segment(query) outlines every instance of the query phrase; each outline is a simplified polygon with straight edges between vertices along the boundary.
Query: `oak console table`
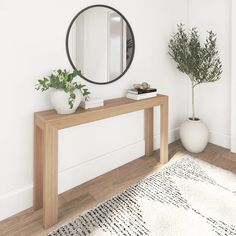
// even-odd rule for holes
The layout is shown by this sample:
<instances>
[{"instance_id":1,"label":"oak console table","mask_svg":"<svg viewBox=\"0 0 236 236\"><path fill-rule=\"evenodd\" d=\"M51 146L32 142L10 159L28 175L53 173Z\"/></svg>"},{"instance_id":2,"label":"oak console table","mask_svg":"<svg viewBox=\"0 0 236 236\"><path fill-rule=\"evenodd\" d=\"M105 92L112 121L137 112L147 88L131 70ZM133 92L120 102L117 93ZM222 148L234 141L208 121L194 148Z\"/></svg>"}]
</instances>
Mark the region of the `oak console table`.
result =
<instances>
[{"instance_id":1,"label":"oak console table","mask_svg":"<svg viewBox=\"0 0 236 236\"><path fill-rule=\"evenodd\" d=\"M38 112L34 113L35 139L34 180L34 209L37 210L43 207L43 223L45 228L48 228L57 223L58 219L58 130L107 118L141 110L145 110L145 152L146 156L151 156L153 153L153 108L156 106L160 106L161 139L160 152L160 162L163 164L168 162L168 96L163 95L159 95L156 97L137 101L126 98L119 98L105 101L104 107L95 108L86 110L79 108L76 113L68 115L59 115L53 110Z\"/></svg>"}]
</instances>

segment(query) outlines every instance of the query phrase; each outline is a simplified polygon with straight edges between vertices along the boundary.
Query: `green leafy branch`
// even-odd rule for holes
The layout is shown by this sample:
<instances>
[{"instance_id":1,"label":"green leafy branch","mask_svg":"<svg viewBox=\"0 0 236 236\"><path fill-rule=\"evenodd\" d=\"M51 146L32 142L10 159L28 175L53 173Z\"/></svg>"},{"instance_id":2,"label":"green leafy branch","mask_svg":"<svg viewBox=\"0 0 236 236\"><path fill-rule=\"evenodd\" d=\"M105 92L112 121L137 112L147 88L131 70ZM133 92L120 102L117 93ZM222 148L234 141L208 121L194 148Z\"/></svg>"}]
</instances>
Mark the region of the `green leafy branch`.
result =
<instances>
[{"instance_id":1,"label":"green leafy branch","mask_svg":"<svg viewBox=\"0 0 236 236\"><path fill-rule=\"evenodd\" d=\"M216 41L217 39L216 34L211 31L209 31L205 42L203 47L200 42L200 37L197 28L193 28L188 32L184 29L184 25L179 23L177 32L172 35L168 45L169 51L168 53L171 57L177 64L177 68L188 76L191 81L192 85L192 115L193 121L195 118L194 89L198 85L202 83L208 83L217 81L221 78L222 70L222 65L216 45Z\"/></svg>"},{"instance_id":2,"label":"green leafy branch","mask_svg":"<svg viewBox=\"0 0 236 236\"><path fill-rule=\"evenodd\" d=\"M89 89L85 88L86 86L76 81L73 81L74 78L81 75L81 71L75 70L72 72L65 70L57 69L59 70L52 71L54 72L50 75L41 79L39 79L37 84L36 85L36 90L40 90L43 92L51 88L64 90L64 92L69 93L69 96L68 103L71 109L72 109L75 102L76 96L75 90L78 89L85 98L86 99L88 99L90 94Z\"/></svg>"}]
</instances>

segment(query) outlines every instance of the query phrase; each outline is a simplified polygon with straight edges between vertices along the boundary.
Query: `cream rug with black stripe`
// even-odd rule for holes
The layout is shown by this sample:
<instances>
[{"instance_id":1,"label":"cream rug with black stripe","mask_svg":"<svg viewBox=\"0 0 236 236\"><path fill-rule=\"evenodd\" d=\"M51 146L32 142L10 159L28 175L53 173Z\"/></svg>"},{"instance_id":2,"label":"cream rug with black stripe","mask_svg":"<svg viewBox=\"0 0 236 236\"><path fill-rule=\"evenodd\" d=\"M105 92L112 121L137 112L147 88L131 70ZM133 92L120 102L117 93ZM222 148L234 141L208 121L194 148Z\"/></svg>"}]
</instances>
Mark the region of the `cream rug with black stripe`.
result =
<instances>
[{"instance_id":1,"label":"cream rug with black stripe","mask_svg":"<svg viewBox=\"0 0 236 236\"><path fill-rule=\"evenodd\" d=\"M118 194L111 199L84 213L73 221L61 227L48 235L51 236L73 236L82 235L109 236L113 235L124 236L202 236L220 235L229 236L236 236L236 175L196 159L186 156L180 159L171 161L161 170L139 182L135 185Z\"/></svg>"}]
</instances>

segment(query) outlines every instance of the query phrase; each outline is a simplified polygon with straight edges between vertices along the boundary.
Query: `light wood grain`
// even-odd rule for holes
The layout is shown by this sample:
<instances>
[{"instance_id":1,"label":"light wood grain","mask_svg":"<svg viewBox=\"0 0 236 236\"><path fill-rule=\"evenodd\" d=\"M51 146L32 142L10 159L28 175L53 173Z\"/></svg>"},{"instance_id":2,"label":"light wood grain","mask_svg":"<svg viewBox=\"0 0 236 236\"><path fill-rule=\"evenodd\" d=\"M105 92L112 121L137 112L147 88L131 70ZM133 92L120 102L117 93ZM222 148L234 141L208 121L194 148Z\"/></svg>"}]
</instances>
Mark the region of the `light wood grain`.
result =
<instances>
[{"instance_id":1,"label":"light wood grain","mask_svg":"<svg viewBox=\"0 0 236 236\"><path fill-rule=\"evenodd\" d=\"M37 210L43 207L43 145L43 130L40 128L35 124L34 131L35 132L34 135L34 186L36 186L34 189L34 199L33 203L34 205L34 209Z\"/></svg>"},{"instance_id":2,"label":"light wood grain","mask_svg":"<svg viewBox=\"0 0 236 236\"><path fill-rule=\"evenodd\" d=\"M137 101L132 99L124 98L113 99L105 101L105 105L102 107L85 110L80 107L75 113L68 115L59 115L53 110L46 111L34 113L36 117L38 122L43 128L46 123L50 124L58 129L62 129L70 127L99 120L116 116L140 110L144 110L144 109L153 107L158 106L164 103L168 100L168 96L163 95L159 95L155 97Z\"/></svg>"},{"instance_id":3,"label":"light wood grain","mask_svg":"<svg viewBox=\"0 0 236 236\"><path fill-rule=\"evenodd\" d=\"M164 164L168 162L168 100L161 105L160 113L161 118L160 127L160 160L161 164Z\"/></svg>"},{"instance_id":4,"label":"light wood grain","mask_svg":"<svg viewBox=\"0 0 236 236\"><path fill-rule=\"evenodd\" d=\"M44 209L43 207L44 215L44 228L48 228L57 223L58 217L58 152L58 130L54 127L50 125L46 125L44 132L44 145L43 178L43 201Z\"/></svg>"},{"instance_id":5,"label":"light wood grain","mask_svg":"<svg viewBox=\"0 0 236 236\"><path fill-rule=\"evenodd\" d=\"M58 218L57 198L58 158L57 154L58 142L58 130L111 117L140 110L145 110L145 129L146 151L146 156L151 156L153 152L153 107L157 106L161 106L161 125L163 125L161 136L161 160L164 164L168 159L168 96L162 95L157 95L159 96L138 101L126 98L119 98L105 101L104 107L95 108L86 110L80 108L77 112L69 115L59 115L53 110L39 112L35 113L36 138L36 145L37 145L35 153L35 184L34 197L35 195L34 205L35 209L39 209L42 205L42 187L41 178L43 173L43 200L44 222L44 227L47 228L56 223ZM44 143L43 148L41 142L42 134L39 132L43 132L43 137ZM41 165L41 157L43 154L43 165ZM42 155L40 148L44 149ZM167 122L163 120L167 118ZM44 131L40 131L41 128Z\"/></svg>"},{"instance_id":6,"label":"light wood grain","mask_svg":"<svg viewBox=\"0 0 236 236\"><path fill-rule=\"evenodd\" d=\"M153 108L147 108L149 109L145 109L145 155L148 157L152 155L153 153L153 121Z\"/></svg>"},{"instance_id":7,"label":"light wood grain","mask_svg":"<svg viewBox=\"0 0 236 236\"><path fill-rule=\"evenodd\" d=\"M59 196L59 220L58 224L46 230L42 227L42 216L43 212L42 209L35 211L31 208L5 220L0 222L0 236L44 236L49 232L63 224L73 219L86 210L91 208L133 184L137 183L141 179L155 172L163 166L159 162L159 151L154 152L152 157L148 158L144 157L140 158L88 182L83 184L64 193ZM197 154L190 154L195 157L227 170L231 171L236 174L236 154L233 154L228 150L212 144L209 144L204 152ZM169 158L179 158L188 152L184 150L180 142L178 141L169 145Z\"/></svg>"}]
</instances>

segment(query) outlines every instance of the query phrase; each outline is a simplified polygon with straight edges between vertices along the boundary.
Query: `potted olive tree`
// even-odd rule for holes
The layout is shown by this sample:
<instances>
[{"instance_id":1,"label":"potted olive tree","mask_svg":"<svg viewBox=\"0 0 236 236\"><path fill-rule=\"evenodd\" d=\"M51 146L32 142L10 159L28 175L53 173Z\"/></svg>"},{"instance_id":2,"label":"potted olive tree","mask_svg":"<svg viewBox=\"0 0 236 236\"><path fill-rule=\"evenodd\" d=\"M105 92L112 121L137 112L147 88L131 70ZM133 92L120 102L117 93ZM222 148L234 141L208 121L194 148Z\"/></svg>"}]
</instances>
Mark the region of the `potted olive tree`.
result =
<instances>
[{"instance_id":1,"label":"potted olive tree","mask_svg":"<svg viewBox=\"0 0 236 236\"><path fill-rule=\"evenodd\" d=\"M222 64L218 52L216 45L216 34L211 31L208 34L204 45L201 45L197 28L192 28L188 33L184 28L184 24L179 24L177 32L172 35L168 46L169 50L169 54L177 64L177 69L186 74L190 80L191 84L192 92L192 116L180 126L180 137L183 145L187 150L191 152L196 153L202 152L205 148L208 142L208 129L196 115L195 112L195 97L194 93L196 86L197 86L203 83L209 83L217 81L221 78L222 70Z\"/></svg>"},{"instance_id":2,"label":"potted olive tree","mask_svg":"<svg viewBox=\"0 0 236 236\"><path fill-rule=\"evenodd\" d=\"M37 90L45 91L51 88L50 95L50 99L53 106L58 114L69 114L74 113L80 104L82 95L87 99L90 93L85 86L78 82L73 80L75 77L80 76L80 71L75 70L71 72L64 70L59 69L54 71L51 75L38 80L36 87Z\"/></svg>"}]
</instances>

